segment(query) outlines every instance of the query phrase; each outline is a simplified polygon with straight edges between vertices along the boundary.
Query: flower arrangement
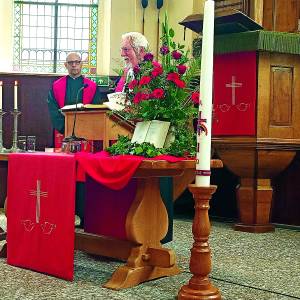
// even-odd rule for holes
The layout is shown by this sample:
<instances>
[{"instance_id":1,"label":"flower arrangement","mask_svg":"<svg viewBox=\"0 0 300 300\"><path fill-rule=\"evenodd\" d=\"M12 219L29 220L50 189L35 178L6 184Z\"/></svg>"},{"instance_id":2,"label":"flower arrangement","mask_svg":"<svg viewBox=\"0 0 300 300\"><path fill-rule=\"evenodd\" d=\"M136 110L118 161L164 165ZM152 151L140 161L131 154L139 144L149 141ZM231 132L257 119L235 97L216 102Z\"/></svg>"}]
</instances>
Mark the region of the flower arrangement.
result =
<instances>
[{"instance_id":1,"label":"flower arrangement","mask_svg":"<svg viewBox=\"0 0 300 300\"><path fill-rule=\"evenodd\" d=\"M187 153L193 155L195 151L196 139L193 128L193 120L197 115L197 109L195 105L199 104L199 89L200 59L189 58L189 51L184 50L185 46L173 41L175 34L173 29L168 27L167 15L165 15L165 19L162 25L162 32L160 52L161 62L155 61L152 52L146 53L142 62L133 68L134 78L127 83L127 99L124 109L118 113L122 115L125 119L133 121L146 121L157 120L170 122L173 131L176 139L168 149L158 150L160 152L176 155L183 155ZM107 149L113 153L119 145L115 145L112 149Z\"/></svg>"}]
</instances>

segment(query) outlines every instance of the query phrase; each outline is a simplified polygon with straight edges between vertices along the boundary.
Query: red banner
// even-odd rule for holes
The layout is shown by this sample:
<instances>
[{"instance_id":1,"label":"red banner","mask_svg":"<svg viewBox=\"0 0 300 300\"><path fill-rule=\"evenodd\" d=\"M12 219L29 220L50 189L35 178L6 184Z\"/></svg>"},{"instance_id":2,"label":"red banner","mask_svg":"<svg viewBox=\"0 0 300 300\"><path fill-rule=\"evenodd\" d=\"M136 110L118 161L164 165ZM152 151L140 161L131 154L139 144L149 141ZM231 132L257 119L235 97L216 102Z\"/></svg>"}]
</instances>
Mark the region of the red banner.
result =
<instances>
[{"instance_id":1,"label":"red banner","mask_svg":"<svg viewBox=\"0 0 300 300\"><path fill-rule=\"evenodd\" d=\"M7 228L7 260L8 264L26 268L45 273L69 280L73 280L74 266L74 242L75 178L75 159L73 155L45 153L19 153L9 155L8 174Z\"/></svg>"},{"instance_id":2,"label":"red banner","mask_svg":"<svg viewBox=\"0 0 300 300\"><path fill-rule=\"evenodd\" d=\"M240 52L238 53L233 53L220 55L216 55L214 59L214 87L213 106L214 110L212 128L212 133L214 136L223 135L243 135L252 136L256 134L256 113L255 115L256 107L256 52Z\"/></svg>"}]
</instances>

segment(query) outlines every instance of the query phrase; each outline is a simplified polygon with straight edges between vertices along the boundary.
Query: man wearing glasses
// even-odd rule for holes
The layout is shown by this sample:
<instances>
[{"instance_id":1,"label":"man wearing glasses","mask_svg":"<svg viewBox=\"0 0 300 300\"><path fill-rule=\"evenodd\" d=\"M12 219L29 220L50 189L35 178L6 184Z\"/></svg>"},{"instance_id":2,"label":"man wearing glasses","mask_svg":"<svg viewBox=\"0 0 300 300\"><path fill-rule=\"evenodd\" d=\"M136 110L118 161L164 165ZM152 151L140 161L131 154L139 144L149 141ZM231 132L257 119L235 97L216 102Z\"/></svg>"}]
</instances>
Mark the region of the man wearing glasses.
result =
<instances>
[{"instance_id":1,"label":"man wearing glasses","mask_svg":"<svg viewBox=\"0 0 300 300\"><path fill-rule=\"evenodd\" d=\"M101 95L95 83L87 78L81 75L82 64L81 57L76 53L69 53L66 58L66 62L64 64L69 74L59 79L54 82L48 96L48 106L53 127L56 131L55 133L55 137L59 136L59 133L64 135L65 126L64 121L65 123L64 116L60 110L63 106L75 104L78 99L78 103L91 104L99 104L101 101ZM56 143L55 147L60 146Z\"/></svg>"}]
</instances>

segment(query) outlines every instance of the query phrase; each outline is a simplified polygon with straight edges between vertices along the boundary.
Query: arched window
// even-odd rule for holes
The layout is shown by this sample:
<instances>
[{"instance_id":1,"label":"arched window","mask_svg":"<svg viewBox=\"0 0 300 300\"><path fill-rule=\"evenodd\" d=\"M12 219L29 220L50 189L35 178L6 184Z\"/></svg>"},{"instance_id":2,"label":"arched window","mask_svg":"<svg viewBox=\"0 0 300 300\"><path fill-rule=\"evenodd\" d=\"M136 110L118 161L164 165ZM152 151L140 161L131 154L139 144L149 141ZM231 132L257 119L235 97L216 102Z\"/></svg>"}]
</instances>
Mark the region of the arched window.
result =
<instances>
[{"instance_id":1,"label":"arched window","mask_svg":"<svg viewBox=\"0 0 300 300\"><path fill-rule=\"evenodd\" d=\"M98 7L98 0L20 0L14 2L14 62L14 71L29 72L66 73L63 64L67 54L74 51L80 53L84 62L82 72L83 74L96 74L97 54Z\"/></svg>"}]
</instances>

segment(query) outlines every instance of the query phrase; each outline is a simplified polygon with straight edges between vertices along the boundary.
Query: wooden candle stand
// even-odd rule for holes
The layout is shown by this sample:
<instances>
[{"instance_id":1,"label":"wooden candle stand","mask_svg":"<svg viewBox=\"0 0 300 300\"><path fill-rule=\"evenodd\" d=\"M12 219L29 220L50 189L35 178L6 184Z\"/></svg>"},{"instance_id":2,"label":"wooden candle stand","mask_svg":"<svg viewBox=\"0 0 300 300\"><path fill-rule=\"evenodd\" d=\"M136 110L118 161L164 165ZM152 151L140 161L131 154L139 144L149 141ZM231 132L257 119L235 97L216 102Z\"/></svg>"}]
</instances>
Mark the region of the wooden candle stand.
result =
<instances>
[{"instance_id":1,"label":"wooden candle stand","mask_svg":"<svg viewBox=\"0 0 300 300\"><path fill-rule=\"evenodd\" d=\"M195 213L192 230L194 238L194 242L191 251L190 266L190 270L193 275L188 284L182 286L178 294L178 299L183 300L191 299L195 300L197 299L206 300L221 299L220 291L210 283L208 276L211 271L211 253L208 241L210 230L210 223L208 214L209 206L209 201L216 190L217 186L199 187L194 184L189 185L189 190L193 195L195 203Z\"/></svg>"}]
</instances>

